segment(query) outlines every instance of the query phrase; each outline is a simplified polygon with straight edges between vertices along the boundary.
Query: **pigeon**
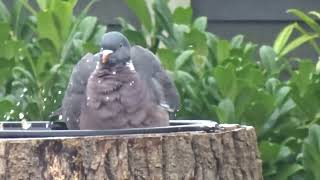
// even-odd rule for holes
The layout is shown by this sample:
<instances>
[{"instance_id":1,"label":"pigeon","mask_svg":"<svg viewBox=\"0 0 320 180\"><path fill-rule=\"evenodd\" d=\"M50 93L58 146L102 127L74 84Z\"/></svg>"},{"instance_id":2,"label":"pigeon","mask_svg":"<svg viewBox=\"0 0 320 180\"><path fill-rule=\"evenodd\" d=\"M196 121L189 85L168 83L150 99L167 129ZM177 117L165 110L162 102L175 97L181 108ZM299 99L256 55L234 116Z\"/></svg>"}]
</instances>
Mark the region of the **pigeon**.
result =
<instances>
[{"instance_id":1,"label":"pigeon","mask_svg":"<svg viewBox=\"0 0 320 180\"><path fill-rule=\"evenodd\" d=\"M179 109L180 99L177 89L158 59L152 52L147 49L137 45L131 46L127 38L119 32L112 31L103 35L101 42L101 51L95 54L88 53L77 63L73 69L62 103L61 110L62 119L66 122L68 129L81 129L100 130L111 129L134 128L169 126L169 112L174 112Z\"/></svg>"}]
</instances>

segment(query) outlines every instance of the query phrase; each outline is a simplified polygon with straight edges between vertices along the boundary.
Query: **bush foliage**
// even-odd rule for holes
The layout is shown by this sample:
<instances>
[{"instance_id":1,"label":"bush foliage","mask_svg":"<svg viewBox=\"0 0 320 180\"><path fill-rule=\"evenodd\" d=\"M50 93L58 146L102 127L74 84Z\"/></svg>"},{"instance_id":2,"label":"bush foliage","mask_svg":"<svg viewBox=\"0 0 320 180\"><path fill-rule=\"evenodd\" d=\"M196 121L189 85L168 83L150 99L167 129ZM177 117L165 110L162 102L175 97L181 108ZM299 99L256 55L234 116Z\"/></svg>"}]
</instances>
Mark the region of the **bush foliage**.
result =
<instances>
[{"instance_id":1,"label":"bush foliage","mask_svg":"<svg viewBox=\"0 0 320 180\"><path fill-rule=\"evenodd\" d=\"M299 17L308 27L302 26L298 23L289 24L279 34L274 42L273 46L256 44L245 40L244 36L238 35L230 40L223 39L207 31L207 17L193 17L191 7L178 7L171 11L167 4L167 0L154 0L150 8L144 0L126 1L129 7L136 15L142 25L136 28L123 19L119 18L123 33L129 38L130 42L147 47L157 55L174 80L181 96L181 110L176 114L176 119L209 119L224 123L235 123L252 125L257 129L258 143L263 161L264 175L265 179L319 179L320 175L317 169L320 164L320 125L320 63L307 59L299 59L288 54L306 42L320 55L320 49L317 41L320 35L320 26L315 18L320 18L319 12L311 12L306 14L298 10L287 10L292 14ZM98 49L97 45L102 34L106 31L106 27L99 24L96 17L86 15L93 1L77 16L72 15L77 0L58 1L36 0L38 6L35 10L27 0L15 0L12 9L8 9L4 3L0 0L0 41L0 69L0 116L4 120L26 119L31 120L46 120L52 111L58 108L72 67L77 60L88 51L95 53ZM292 35L295 31L300 34L296 37Z\"/></svg>"}]
</instances>

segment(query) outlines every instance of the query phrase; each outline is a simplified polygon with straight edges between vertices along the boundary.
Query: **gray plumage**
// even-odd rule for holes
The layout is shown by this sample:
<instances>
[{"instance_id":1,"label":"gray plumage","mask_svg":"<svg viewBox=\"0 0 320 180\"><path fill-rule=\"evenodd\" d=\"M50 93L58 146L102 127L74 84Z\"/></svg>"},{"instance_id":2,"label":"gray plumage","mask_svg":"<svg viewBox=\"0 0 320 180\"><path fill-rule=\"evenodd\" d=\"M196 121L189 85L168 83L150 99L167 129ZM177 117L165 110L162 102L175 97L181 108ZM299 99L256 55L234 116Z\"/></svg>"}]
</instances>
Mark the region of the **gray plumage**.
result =
<instances>
[{"instance_id":1,"label":"gray plumage","mask_svg":"<svg viewBox=\"0 0 320 180\"><path fill-rule=\"evenodd\" d=\"M106 33L102 39L101 48L115 51L114 58L111 58L110 63L115 63L117 64L107 68L95 67L101 58L101 53L97 53L96 55L88 54L81 59L75 67L71 75L69 84L64 97L62 105L62 115L69 129L107 129L128 128L141 127L164 126L168 125L168 111L173 111L179 109L179 97L176 88L161 65L159 60L148 50L139 46L130 47L129 43L123 35L117 32ZM135 71L130 70L129 66L123 65L128 63L131 58ZM117 48L117 42L121 44L122 48Z\"/></svg>"}]
</instances>

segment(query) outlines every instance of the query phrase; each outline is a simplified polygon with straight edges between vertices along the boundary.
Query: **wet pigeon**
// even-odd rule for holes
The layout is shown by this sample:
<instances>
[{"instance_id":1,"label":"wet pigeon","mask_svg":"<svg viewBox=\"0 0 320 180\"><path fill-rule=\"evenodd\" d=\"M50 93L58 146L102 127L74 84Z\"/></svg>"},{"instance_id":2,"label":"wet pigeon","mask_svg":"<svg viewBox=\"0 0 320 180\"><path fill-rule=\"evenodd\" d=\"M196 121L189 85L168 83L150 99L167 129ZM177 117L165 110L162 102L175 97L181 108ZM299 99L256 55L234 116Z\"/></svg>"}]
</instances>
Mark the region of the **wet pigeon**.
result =
<instances>
[{"instance_id":1,"label":"wet pigeon","mask_svg":"<svg viewBox=\"0 0 320 180\"><path fill-rule=\"evenodd\" d=\"M129 42L125 36L118 32L108 32L102 37L101 46L101 52L94 55L89 53L82 58L74 68L63 100L61 109L62 117L69 129L114 129L144 127L167 126L169 122L168 112L176 111L179 107L179 97L176 88L161 65L160 62L152 52L140 46L130 46Z\"/></svg>"}]
</instances>

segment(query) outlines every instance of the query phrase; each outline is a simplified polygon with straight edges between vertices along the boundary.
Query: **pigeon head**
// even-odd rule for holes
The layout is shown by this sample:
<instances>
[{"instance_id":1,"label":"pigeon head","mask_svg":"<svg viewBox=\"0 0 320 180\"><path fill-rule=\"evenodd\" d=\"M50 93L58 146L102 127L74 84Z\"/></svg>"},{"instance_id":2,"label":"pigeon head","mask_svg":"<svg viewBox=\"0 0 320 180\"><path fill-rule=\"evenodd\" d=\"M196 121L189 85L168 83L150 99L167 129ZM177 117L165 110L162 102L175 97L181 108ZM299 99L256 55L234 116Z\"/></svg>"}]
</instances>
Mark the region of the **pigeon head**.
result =
<instances>
[{"instance_id":1,"label":"pigeon head","mask_svg":"<svg viewBox=\"0 0 320 180\"><path fill-rule=\"evenodd\" d=\"M113 66L119 64L124 64L130 60L130 44L128 40L124 35L119 32L118 32L112 31L114 32L109 32L104 34L102 38L101 45L101 63L107 66Z\"/></svg>"}]
</instances>

